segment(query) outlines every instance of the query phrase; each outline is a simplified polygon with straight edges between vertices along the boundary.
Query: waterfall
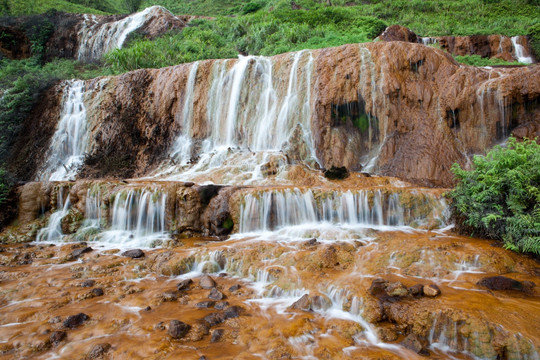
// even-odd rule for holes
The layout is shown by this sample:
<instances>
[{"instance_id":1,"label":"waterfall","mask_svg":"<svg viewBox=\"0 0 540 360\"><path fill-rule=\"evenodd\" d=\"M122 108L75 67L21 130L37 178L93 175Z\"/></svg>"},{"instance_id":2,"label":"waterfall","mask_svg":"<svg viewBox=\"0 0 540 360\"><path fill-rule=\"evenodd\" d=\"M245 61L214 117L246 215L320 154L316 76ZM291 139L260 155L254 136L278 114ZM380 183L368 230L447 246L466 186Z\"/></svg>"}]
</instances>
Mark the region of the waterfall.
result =
<instances>
[{"instance_id":1,"label":"waterfall","mask_svg":"<svg viewBox=\"0 0 540 360\"><path fill-rule=\"evenodd\" d=\"M261 191L246 194L240 208L239 233L263 231L269 231L292 226L321 223L351 226L359 225L364 226L391 226L420 225L431 217L438 218L443 226L445 205L433 196L426 194L413 194L418 197L418 201L410 201L408 206L401 205L399 193L384 194L381 190L333 191L320 192L311 190L287 189L277 189L279 190ZM424 203L433 204L428 213L423 213L420 209Z\"/></svg>"},{"instance_id":2,"label":"waterfall","mask_svg":"<svg viewBox=\"0 0 540 360\"><path fill-rule=\"evenodd\" d=\"M134 189L126 191L122 191L115 194L111 209L110 229L101 233L98 237L98 240L112 244L139 247L147 247L157 245L157 241L162 241L168 238L166 231L165 220L166 212L165 212L167 197L166 193L145 189Z\"/></svg>"},{"instance_id":3,"label":"waterfall","mask_svg":"<svg viewBox=\"0 0 540 360\"><path fill-rule=\"evenodd\" d=\"M251 178L256 178L261 164L268 161L268 154L284 157L283 152L292 146L291 138L306 145L307 153L301 155L308 160L316 160L311 131L311 80L313 68L313 56L309 50L289 54L291 60L285 63L288 80L285 87L280 79L284 70L282 63L276 72L276 60L270 57L256 56L241 56L236 60L220 60L213 62L206 106L207 135L202 139L194 139L192 129L194 122L193 100L195 92L200 91L196 80L198 63L192 65L187 83L184 104L182 111L182 129L172 147L169 158L174 160L173 166L161 167L157 175L166 175L175 180L188 180L197 175L222 166L226 163L241 166L244 173L252 173ZM197 158L198 162L188 167L191 158ZM201 147L193 148L194 140L201 143ZM233 154L238 154L233 161Z\"/></svg>"},{"instance_id":4,"label":"waterfall","mask_svg":"<svg viewBox=\"0 0 540 360\"><path fill-rule=\"evenodd\" d=\"M60 188L57 195L57 200L56 211L50 216L49 221L47 227L40 229L36 237L36 241L43 241L52 242L62 240L64 234L63 234L61 221L68 213L71 206L69 195L69 189L67 189L67 197L64 193L65 188Z\"/></svg>"},{"instance_id":5,"label":"waterfall","mask_svg":"<svg viewBox=\"0 0 540 360\"><path fill-rule=\"evenodd\" d=\"M526 52L524 46L519 43L519 40L523 37L519 36L515 36L511 38L512 43L514 52L514 56L518 62L528 64L532 64L534 59L530 56L526 56Z\"/></svg>"},{"instance_id":6,"label":"waterfall","mask_svg":"<svg viewBox=\"0 0 540 360\"><path fill-rule=\"evenodd\" d=\"M60 120L52 139L51 144L46 156L44 168L39 176L39 180L48 180L52 181L69 180L76 174L78 167L82 164L88 140L88 136L86 118L86 110L83 99L84 95L84 81L78 80L72 80L67 82L64 92L63 105Z\"/></svg>"},{"instance_id":7,"label":"waterfall","mask_svg":"<svg viewBox=\"0 0 540 360\"><path fill-rule=\"evenodd\" d=\"M129 34L142 27L149 18L156 16L163 12L169 11L160 6L152 6L138 13L126 17L117 21L99 24L95 15L85 15L81 29L78 36L79 38L78 60L88 62L100 60L103 55L108 52L122 47Z\"/></svg>"}]
</instances>

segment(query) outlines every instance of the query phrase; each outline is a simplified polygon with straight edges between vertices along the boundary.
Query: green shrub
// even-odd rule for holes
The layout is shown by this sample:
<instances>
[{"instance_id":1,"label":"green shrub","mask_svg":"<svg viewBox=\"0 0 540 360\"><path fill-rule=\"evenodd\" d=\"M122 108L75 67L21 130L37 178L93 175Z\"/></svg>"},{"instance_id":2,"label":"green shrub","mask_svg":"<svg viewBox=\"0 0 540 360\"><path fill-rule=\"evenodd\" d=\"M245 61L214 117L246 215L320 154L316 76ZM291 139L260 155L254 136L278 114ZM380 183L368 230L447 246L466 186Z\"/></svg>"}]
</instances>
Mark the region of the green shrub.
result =
<instances>
[{"instance_id":1,"label":"green shrub","mask_svg":"<svg viewBox=\"0 0 540 360\"><path fill-rule=\"evenodd\" d=\"M537 58L540 58L540 22L539 22L529 28L528 32L530 43L531 48L534 54Z\"/></svg>"},{"instance_id":2,"label":"green shrub","mask_svg":"<svg viewBox=\"0 0 540 360\"><path fill-rule=\"evenodd\" d=\"M494 58L485 58L478 55L467 55L463 56L453 56L457 61L463 64L474 66L488 66L511 65L527 65L517 62L518 61L513 62L509 62L502 59Z\"/></svg>"},{"instance_id":3,"label":"green shrub","mask_svg":"<svg viewBox=\"0 0 540 360\"><path fill-rule=\"evenodd\" d=\"M464 170L455 163L452 170L459 183L449 195L453 201L451 206L461 228L468 228L473 231L473 235L503 240L506 248L516 251L529 252L540 255L540 146L533 140L527 140L523 142L517 142L515 138L509 138L505 147L496 146L485 156L475 156L473 160L473 167L471 171Z\"/></svg>"}]
</instances>

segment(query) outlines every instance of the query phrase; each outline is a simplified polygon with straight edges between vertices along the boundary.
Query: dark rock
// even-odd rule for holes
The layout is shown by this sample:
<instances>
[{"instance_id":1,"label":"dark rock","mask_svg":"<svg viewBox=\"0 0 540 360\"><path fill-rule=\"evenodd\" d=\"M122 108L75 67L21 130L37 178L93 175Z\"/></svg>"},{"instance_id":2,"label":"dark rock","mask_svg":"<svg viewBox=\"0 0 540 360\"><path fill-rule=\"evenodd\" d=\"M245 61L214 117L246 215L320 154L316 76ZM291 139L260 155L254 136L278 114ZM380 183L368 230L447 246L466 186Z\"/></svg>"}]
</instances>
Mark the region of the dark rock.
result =
<instances>
[{"instance_id":1,"label":"dark rock","mask_svg":"<svg viewBox=\"0 0 540 360\"><path fill-rule=\"evenodd\" d=\"M411 350L421 355L429 355L429 352L427 348L428 343L425 339L415 334L410 334L399 344L406 348Z\"/></svg>"},{"instance_id":2,"label":"dark rock","mask_svg":"<svg viewBox=\"0 0 540 360\"><path fill-rule=\"evenodd\" d=\"M232 285L229 289L228 288L229 292L234 292L240 289L242 287L238 284L234 284L236 285Z\"/></svg>"},{"instance_id":3,"label":"dark rock","mask_svg":"<svg viewBox=\"0 0 540 360\"><path fill-rule=\"evenodd\" d=\"M216 329L212 331L211 342L216 342L220 341L224 334L225 330L223 329Z\"/></svg>"},{"instance_id":4,"label":"dark rock","mask_svg":"<svg viewBox=\"0 0 540 360\"><path fill-rule=\"evenodd\" d=\"M66 328L72 329L76 328L81 325L86 321L89 320L89 316L83 313L79 313L79 314L70 316L64 321L63 326Z\"/></svg>"},{"instance_id":5,"label":"dark rock","mask_svg":"<svg viewBox=\"0 0 540 360\"><path fill-rule=\"evenodd\" d=\"M218 310L222 310L228 307L229 305L230 304L226 301L220 301L215 304L214 308Z\"/></svg>"},{"instance_id":6,"label":"dark rock","mask_svg":"<svg viewBox=\"0 0 540 360\"><path fill-rule=\"evenodd\" d=\"M219 324L226 320L225 316L223 313L219 313L215 312L216 313L212 313L204 317L203 320L210 326L214 326Z\"/></svg>"},{"instance_id":7,"label":"dark rock","mask_svg":"<svg viewBox=\"0 0 540 360\"><path fill-rule=\"evenodd\" d=\"M488 288L488 289L497 291L504 290L527 291L531 290L535 283L529 282L521 282L507 277L501 276L494 276L492 277L486 277L480 280L477 285Z\"/></svg>"},{"instance_id":8,"label":"dark rock","mask_svg":"<svg viewBox=\"0 0 540 360\"><path fill-rule=\"evenodd\" d=\"M84 248L80 248L73 250L71 254L72 258L77 258L83 254L88 253L94 250L90 247L82 247Z\"/></svg>"},{"instance_id":9,"label":"dark rock","mask_svg":"<svg viewBox=\"0 0 540 360\"><path fill-rule=\"evenodd\" d=\"M191 279L184 279L186 280L182 280L177 286L177 290L179 290L179 291L188 289L189 287L193 282Z\"/></svg>"},{"instance_id":10,"label":"dark rock","mask_svg":"<svg viewBox=\"0 0 540 360\"><path fill-rule=\"evenodd\" d=\"M93 287L95 285L95 281L90 279L91 280L86 280L83 282L82 282L80 286L83 287Z\"/></svg>"},{"instance_id":11,"label":"dark rock","mask_svg":"<svg viewBox=\"0 0 540 360\"><path fill-rule=\"evenodd\" d=\"M222 277L226 277L229 275L227 273L223 272L221 274L220 272L218 276L224 278Z\"/></svg>"},{"instance_id":12,"label":"dark rock","mask_svg":"<svg viewBox=\"0 0 540 360\"><path fill-rule=\"evenodd\" d=\"M162 299L164 301L168 301L170 302L178 300L178 299L180 295L178 291L168 291L158 295L158 297Z\"/></svg>"},{"instance_id":13,"label":"dark rock","mask_svg":"<svg viewBox=\"0 0 540 360\"><path fill-rule=\"evenodd\" d=\"M51 344L56 345L66 338L67 334L65 331L54 331L49 337Z\"/></svg>"},{"instance_id":14,"label":"dark rock","mask_svg":"<svg viewBox=\"0 0 540 360\"><path fill-rule=\"evenodd\" d=\"M195 185L194 182L184 182L183 186L184 185L186 187L191 187Z\"/></svg>"},{"instance_id":15,"label":"dark rock","mask_svg":"<svg viewBox=\"0 0 540 360\"><path fill-rule=\"evenodd\" d=\"M198 308L210 308L214 306L215 305L215 301L204 301L197 303L195 306Z\"/></svg>"},{"instance_id":16,"label":"dark rock","mask_svg":"<svg viewBox=\"0 0 540 360\"><path fill-rule=\"evenodd\" d=\"M103 296L104 294L104 292L102 288L96 288L92 289L91 293L95 296L97 297L98 296Z\"/></svg>"},{"instance_id":17,"label":"dark rock","mask_svg":"<svg viewBox=\"0 0 540 360\"><path fill-rule=\"evenodd\" d=\"M213 288L208 296L208 298L212 299L213 300L223 300L225 297L225 295L221 292L215 288Z\"/></svg>"},{"instance_id":18,"label":"dark rock","mask_svg":"<svg viewBox=\"0 0 540 360\"><path fill-rule=\"evenodd\" d=\"M316 238L313 238L305 242L305 246L314 246L318 245L318 242Z\"/></svg>"},{"instance_id":19,"label":"dark rock","mask_svg":"<svg viewBox=\"0 0 540 360\"><path fill-rule=\"evenodd\" d=\"M428 285L423 287L423 292L425 296L431 297L435 297L441 294L441 290L440 289L437 285L433 284Z\"/></svg>"},{"instance_id":20,"label":"dark rock","mask_svg":"<svg viewBox=\"0 0 540 360\"><path fill-rule=\"evenodd\" d=\"M386 280L379 278L373 280L371 285L369 289L370 294L379 298L382 298L387 296L386 290L386 286L388 283Z\"/></svg>"},{"instance_id":21,"label":"dark rock","mask_svg":"<svg viewBox=\"0 0 540 360\"><path fill-rule=\"evenodd\" d=\"M144 307L144 311L148 311L147 312L152 310L153 309L149 306L148 305L145 309Z\"/></svg>"},{"instance_id":22,"label":"dark rock","mask_svg":"<svg viewBox=\"0 0 540 360\"><path fill-rule=\"evenodd\" d=\"M327 179L334 180L341 180L346 178L349 176L349 172L346 167L337 167L333 166L329 169L324 171L324 175Z\"/></svg>"},{"instance_id":23,"label":"dark rock","mask_svg":"<svg viewBox=\"0 0 540 360\"><path fill-rule=\"evenodd\" d=\"M224 312L225 319L235 318L240 316L240 314L245 310L241 307L236 305L234 306L232 306L226 309Z\"/></svg>"},{"instance_id":24,"label":"dark rock","mask_svg":"<svg viewBox=\"0 0 540 360\"><path fill-rule=\"evenodd\" d=\"M165 330L166 328L164 322L160 322L158 323L154 326L155 331L156 330Z\"/></svg>"},{"instance_id":25,"label":"dark rock","mask_svg":"<svg viewBox=\"0 0 540 360\"><path fill-rule=\"evenodd\" d=\"M423 285L421 284L416 284L408 288L408 291L410 295L415 296L419 296L423 295Z\"/></svg>"},{"instance_id":26,"label":"dark rock","mask_svg":"<svg viewBox=\"0 0 540 360\"><path fill-rule=\"evenodd\" d=\"M98 344L94 345L90 351L87 356L87 359L96 359L101 358L110 350L111 346L109 343L100 343L102 344Z\"/></svg>"},{"instance_id":27,"label":"dark rock","mask_svg":"<svg viewBox=\"0 0 540 360\"><path fill-rule=\"evenodd\" d=\"M169 324L168 335L174 339L180 339L184 337L189 331L191 327L189 325L177 320L171 320Z\"/></svg>"},{"instance_id":28,"label":"dark rock","mask_svg":"<svg viewBox=\"0 0 540 360\"><path fill-rule=\"evenodd\" d=\"M378 37L383 41L400 41L416 43L418 40L416 34L409 29L405 27L398 25L393 25L386 28L385 31Z\"/></svg>"},{"instance_id":29,"label":"dark rock","mask_svg":"<svg viewBox=\"0 0 540 360\"><path fill-rule=\"evenodd\" d=\"M206 356L202 355L204 356L200 356L199 359L200 360L208 360Z\"/></svg>"},{"instance_id":30,"label":"dark rock","mask_svg":"<svg viewBox=\"0 0 540 360\"><path fill-rule=\"evenodd\" d=\"M138 249L132 249L134 250L129 250L122 253L121 255L127 257L135 259L144 257L145 255L145 254L142 250Z\"/></svg>"},{"instance_id":31,"label":"dark rock","mask_svg":"<svg viewBox=\"0 0 540 360\"><path fill-rule=\"evenodd\" d=\"M206 275L205 275L200 279L199 284L200 286L205 289L210 289L215 288L217 284L216 283L210 276Z\"/></svg>"}]
</instances>

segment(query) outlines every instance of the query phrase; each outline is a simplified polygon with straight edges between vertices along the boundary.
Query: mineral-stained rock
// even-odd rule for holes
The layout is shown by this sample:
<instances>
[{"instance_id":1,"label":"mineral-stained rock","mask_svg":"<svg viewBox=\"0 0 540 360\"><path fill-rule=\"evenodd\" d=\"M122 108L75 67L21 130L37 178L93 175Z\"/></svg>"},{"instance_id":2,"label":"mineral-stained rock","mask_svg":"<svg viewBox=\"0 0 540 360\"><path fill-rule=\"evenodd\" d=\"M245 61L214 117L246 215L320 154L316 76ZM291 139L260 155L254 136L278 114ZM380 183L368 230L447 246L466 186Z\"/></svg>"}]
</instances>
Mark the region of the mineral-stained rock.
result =
<instances>
[{"instance_id":1,"label":"mineral-stained rock","mask_svg":"<svg viewBox=\"0 0 540 360\"><path fill-rule=\"evenodd\" d=\"M178 320L171 320L169 324L168 333L171 338L176 339L180 339L184 337L189 331L191 327L189 325Z\"/></svg>"},{"instance_id":2,"label":"mineral-stained rock","mask_svg":"<svg viewBox=\"0 0 540 360\"><path fill-rule=\"evenodd\" d=\"M95 280L89 279L84 281L83 281L80 286L83 287L93 287L95 284Z\"/></svg>"},{"instance_id":3,"label":"mineral-stained rock","mask_svg":"<svg viewBox=\"0 0 540 360\"><path fill-rule=\"evenodd\" d=\"M93 346L89 352L86 357L88 359L98 359L103 357L111 348L111 344L107 343L101 343Z\"/></svg>"},{"instance_id":4,"label":"mineral-stained rock","mask_svg":"<svg viewBox=\"0 0 540 360\"><path fill-rule=\"evenodd\" d=\"M211 336L211 341L212 343L220 341L224 334L225 330L223 329L216 329L212 331Z\"/></svg>"},{"instance_id":5,"label":"mineral-stained rock","mask_svg":"<svg viewBox=\"0 0 540 360\"><path fill-rule=\"evenodd\" d=\"M221 292L215 288L213 288L208 296L208 298L209 298L213 300L221 300L225 298L225 295Z\"/></svg>"},{"instance_id":6,"label":"mineral-stained rock","mask_svg":"<svg viewBox=\"0 0 540 360\"><path fill-rule=\"evenodd\" d=\"M134 250L129 250L122 253L122 257L123 256L135 259L144 257L145 255L145 254L142 250L138 249L132 249Z\"/></svg>"},{"instance_id":7,"label":"mineral-stained rock","mask_svg":"<svg viewBox=\"0 0 540 360\"><path fill-rule=\"evenodd\" d=\"M215 301L203 301L196 304L194 305L198 308L209 308L214 307L215 303Z\"/></svg>"},{"instance_id":8,"label":"mineral-stained rock","mask_svg":"<svg viewBox=\"0 0 540 360\"><path fill-rule=\"evenodd\" d=\"M224 312L225 319L235 318L240 316L245 310L245 309L240 306L234 305L236 306L232 306L226 309Z\"/></svg>"},{"instance_id":9,"label":"mineral-stained rock","mask_svg":"<svg viewBox=\"0 0 540 360\"><path fill-rule=\"evenodd\" d=\"M405 347L419 354L424 355L429 355L429 351L427 348L428 345L426 340L423 338L415 334L409 334L400 344Z\"/></svg>"},{"instance_id":10,"label":"mineral-stained rock","mask_svg":"<svg viewBox=\"0 0 540 360\"><path fill-rule=\"evenodd\" d=\"M82 248L76 249L72 251L71 256L76 259L77 258L83 254L89 253L90 252L94 250L90 247L84 247Z\"/></svg>"},{"instance_id":11,"label":"mineral-stained rock","mask_svg":"<svg viewBox=\"0 0 540 360\"><path fill-rule=\"evenodd\" d=\"M226 309L229 305L230 304L226 301L220 301L216 303L214 307L215 309L220 310Z\"/></svg>"},{"instance_id":12,"label":"mineral-stained rock","mask_svg":"<svg viewBox=\"0 0 540 360\"><path fill-rule=\"evenodd\" d=\"M393 25L386 28L385 30L378 38L384 41L399 41L410 42L417 43L417 36L414 32L407 28L399 25Z\"/></svg>"},{"instance_id":13,"label":"mineral-stained rock","mask_svg":"<svg viewBox=\"0 0 540 360\"><path fill-rule=\"evenodd\" d=\"M199 284L202 288L207 289L215 288L217 284L216 283L210 276L206 275L205 275L200 279Z\"/></svg>"},{"instance_id":14,"label":"mineral-stained rock","mask_svg":"<svg viewBox=\"0 0 540 360\"><path fill-rule=\"evenodd\" d=\"M408 288L408 291L410 295L415 296L419 296L423 295L423 289L425 287L421 284L416 284Z\"/></svg>"},{"instance_id":15,"label":"mineral-stained rock","mask_svg":"<svg viewBox=\"0 0 540 360\"><path fill-rule=\"evenodd\" d=\"M219 324L223 322L226 319L223 313L219 313L215 312L205 316L203 320L210 326L214 326Z\"/></svg>"},{"instance_id":16,"label":"mineral-stained rock","mask_svg":"<svg viewBox=\"0 0 540 360\"><path fill-rule=\"evenodd\" d=\"M67 335L65 331L54 331L50 336L50 340L51 344L56 345L66 338Z\"/></svg>"},{"instance_id":17,"label":"mineral-stained rock","mask_svg":"<svg viewBox=\"0 0 540 360\"><path fill-rule=\"evenodd\" d=\"M209 327L207 323L203 321L198 321L193 324L187 337L190 341L199 341L203 339L205 335L209 335Z\"/></svg>"},{"instance_id":18,"label":"mineral-stained rock","mask_svg":"<svg viewBox=\"0 0 540 360\"><path fill-rule=\"evenodd\" d=\"M103 296L104 294L104 292L102 288L94 288L93 290L92 288L91 294L92 292L93 296Z\"/></svg>"},{"instance_id":19,"label":"mineral-stained rock","mask_svg":"<svg viewBox=\"0 0 540 360\"><path fill-rule=\"evenodd\" d=\"M179 291L188 289L189 287L193 282L191 279L184 279L186 280L182 280L177 286L177 290L179 290Z\"/></svg>"},{"instance_id":20,"label":"mineral-stained rock","mask_svg":"<svg viewBox=\"0 0 540 360\"><path fill-rule=\"evenodd\" d=\"M83 313L78 313L80 314L69 316L66 320L65 319L63 324L64 328L74 329L81 325L86 321L90 319L91 318L87 315Z\"/></svg>"},{"instance_id":21,"label":"mineral-stained rock","mask_svg":"<svg viewBox=\"0 0 540 360\"><path fill-rule=\"evenodd\" d=\"M522 282L503 276L494 276L492 277L486 277L481 279L477 284L478 285L487 288L491 290L507 290L526 291L530 291L534 287L534 283L530 282Z\"/></svg>"},{"instance_id":22,"label":"mineral-stained rock","mask_svg":"<svg viewBox=\"0 0 540 360\"><path fill-rule=\"evenodd\" d=\"M423 292L425 296L431 297L435 297L441 294L441 290L440 289L437 285L433 284L428 285L423 287Z\"/></svg>"},{"instance_id":23,"label":"mineral-stained rock","mask_svg":"<svg viewBox=\"0 0 540 360\"><path fill-rule=\"evenodd\" d=\"M395 283L390 283L386 285L386 292L389 296L396 297L403 297L408 295L408 291L407 289L402 283L398 282L393 282Z\"/></svg>"}]
</instances>

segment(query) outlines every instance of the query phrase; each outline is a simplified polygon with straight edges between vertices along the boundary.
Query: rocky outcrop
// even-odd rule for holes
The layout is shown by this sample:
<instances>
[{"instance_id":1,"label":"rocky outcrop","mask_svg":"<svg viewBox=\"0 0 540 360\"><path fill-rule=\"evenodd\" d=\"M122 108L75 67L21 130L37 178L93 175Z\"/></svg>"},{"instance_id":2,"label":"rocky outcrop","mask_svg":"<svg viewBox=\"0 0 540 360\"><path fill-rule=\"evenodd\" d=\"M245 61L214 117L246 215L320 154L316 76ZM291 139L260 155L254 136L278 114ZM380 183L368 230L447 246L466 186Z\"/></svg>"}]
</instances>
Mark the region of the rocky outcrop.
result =
<instances>
[{"instance_id":1,"label":"rocky outcrop","mask_svg":"<svg viewBox=\"0 0 540 360\"><path fill-rule=\"evenodd\" d=\"M477 55L486 58L495 58L504 60L509 62L524 61L524 58L531 58L525 61L535 62L534 56L529 45L529 40L527 36L522 36L510 37L502 35L486 35L454 36L420 37L408 28L398 25L391 25L377 38L382 41L400 41L416 43L417 42L426 45L434 45L456 56Z\"/></svg>"},{"instance_id":2,"label":"rocky outcrop","mask_svg":"<svg viewBox=\"0 0 540 360\"><path fill-rule=\"evenodd\" d=\"M0 40L0 51L4 56L14 59L26 58L30 56L31 47L28 34L34 31L32 25L38 22L49 39L45 39L45 52L44 57L46 61L56 58L72 58L87 62L99 61L104 53L117 48L122 47L129 35L135 32L151 40L173 29L181 30L194 16L175 16L163 7L153 6L133 15L95 15L66 13L53 11L45 14L13 19L4 19L0 21L0 32L2 40Z\"/></svg>"},{"instance_id":3,"label":"rocky outcrop","mask_svg":"<svg viewBox=\"0 0 540 360\"><path fill-rule=\"evenodd\" d=\"M472 154L482 153L511 134L514 129L536 128L540 114L538 99L540 95L540 68L536 66L504 69L490 69L461 66L442 50L404 42L378 42L317 50L300 54L298 63L293 62L298 54L284 54L266 59L248 59L241 89L243 98L242 115L230 121L238 121L232 136L247 139L238 145L250 149L251 130L259 128L256 101L249 99L264 90L254 85L263 65L271 61L274 90L280 99L287 99L287 81L294 66L298 66L298 90L309 102L308 124L302 126L301 141L309 140L320 165L325 168L342 167L398 177L425 185L448 186L452 184L451 165L456 162L466 166ZM217 138L213 132L215 112L208 105L217 101L214 80L217 72L234 67L239 60L207 60L197 63L194 89L187 89L192 65L186 64L160 69L139 70L114 77L94 79L86 82L85 100L89 131L89 146L80 177L86 178L142 176L148 174L167 158L173 142L184 129L185 98L189 96L192 104L189 132L193 142L192 153L194 159L201 155L202 142L209 137ZM26 120L24 136L31 134L40 144L19 138L11 165L27 179L32 178L59 111L54 105ZM58 99L62 86L50 90L44 99ZM309 88L304 81L311 66L312 79ZM286 153L287 162L296 163L294 154ZM290 125L292 138L297 138L294 125ZM306 153L295 157L309 161ZM20 163L21 154L27 154Z\"/></svg>"}]
</instances>

